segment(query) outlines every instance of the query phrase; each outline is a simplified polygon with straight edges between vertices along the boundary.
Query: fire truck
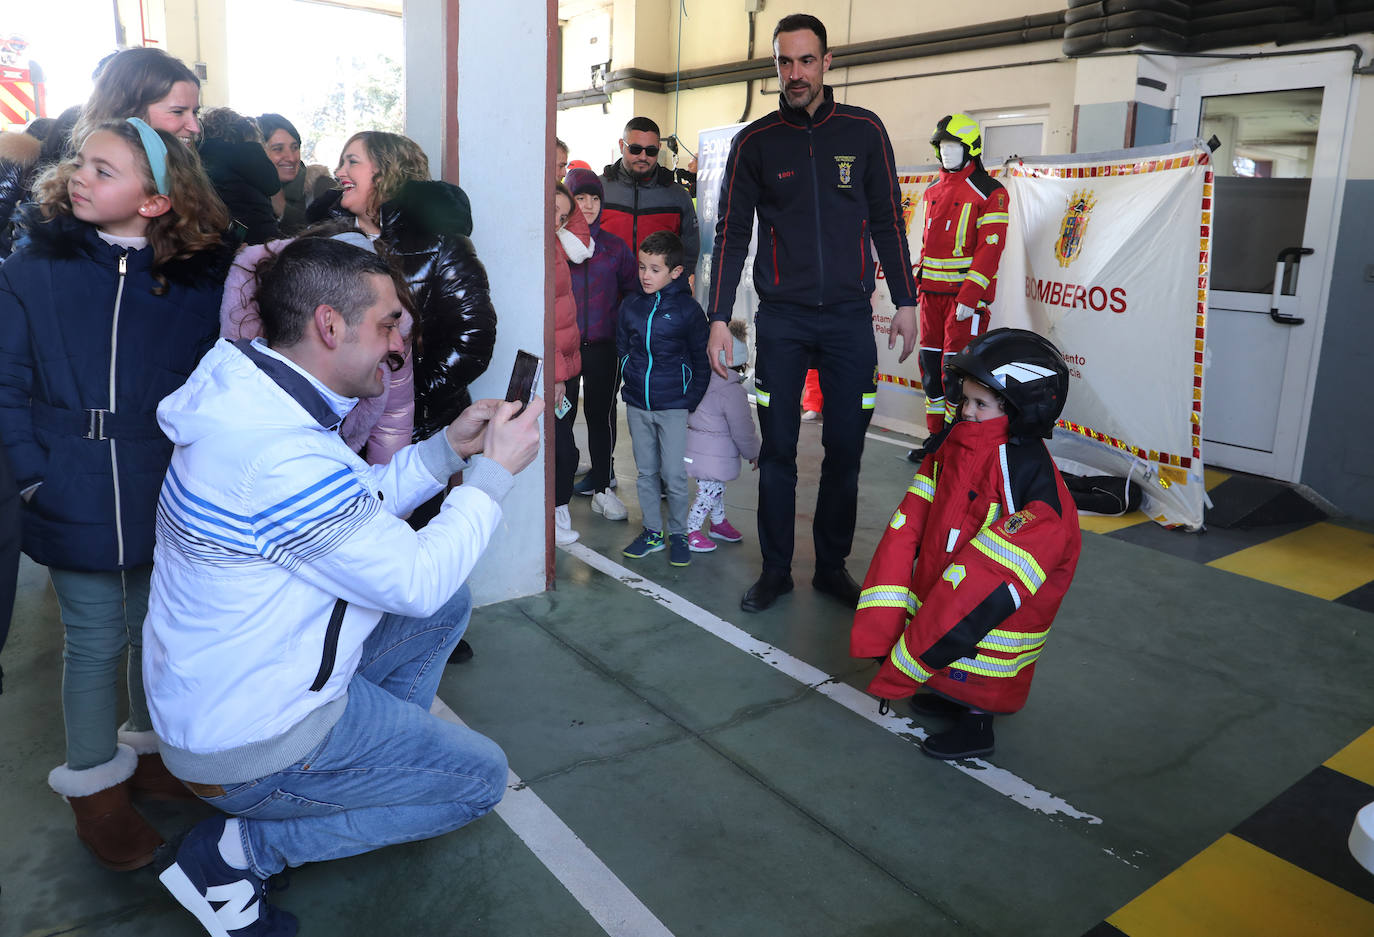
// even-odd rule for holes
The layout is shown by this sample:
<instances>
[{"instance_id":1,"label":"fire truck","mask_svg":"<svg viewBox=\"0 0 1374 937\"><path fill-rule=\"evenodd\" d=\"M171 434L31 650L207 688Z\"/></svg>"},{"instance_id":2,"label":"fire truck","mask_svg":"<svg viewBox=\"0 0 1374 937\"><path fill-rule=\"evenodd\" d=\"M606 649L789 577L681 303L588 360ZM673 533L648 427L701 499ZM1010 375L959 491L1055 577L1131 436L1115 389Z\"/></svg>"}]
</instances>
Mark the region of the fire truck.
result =
<instances>
[{"instance_id":1,"label":"fire truck","mask_svg":"<svg viewBox=\"0 0 1374 937\"><path fill-rule=\"evenodd\" d=\"M41 72L33 61L27 60L28 41L16 36L0 38L0 131L19 131L36 117L46 116L46 110Z\"/></svg>"}]
</instances>

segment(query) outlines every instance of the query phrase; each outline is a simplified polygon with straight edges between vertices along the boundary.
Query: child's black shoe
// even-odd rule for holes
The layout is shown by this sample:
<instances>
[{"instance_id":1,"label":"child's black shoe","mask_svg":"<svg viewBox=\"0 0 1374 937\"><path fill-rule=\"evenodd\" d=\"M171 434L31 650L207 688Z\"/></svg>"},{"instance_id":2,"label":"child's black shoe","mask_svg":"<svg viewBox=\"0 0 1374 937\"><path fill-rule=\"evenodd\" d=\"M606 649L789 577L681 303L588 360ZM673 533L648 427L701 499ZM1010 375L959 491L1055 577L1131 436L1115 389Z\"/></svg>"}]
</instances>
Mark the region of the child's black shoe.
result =
<instances>
[{"instance_id":1,"label":"child's black shoe","mask_svg":"<svg viewBox=\"0 0 1374 937\"><path fill-rule=\"evenodd\" d=\"M953 729L928 736L922 744L922 750L929 756L944 760L965 759L990 754L994 751L994 738L992 728L993 715L986 713L965 712Z\"/></svg>"}]
</instances>

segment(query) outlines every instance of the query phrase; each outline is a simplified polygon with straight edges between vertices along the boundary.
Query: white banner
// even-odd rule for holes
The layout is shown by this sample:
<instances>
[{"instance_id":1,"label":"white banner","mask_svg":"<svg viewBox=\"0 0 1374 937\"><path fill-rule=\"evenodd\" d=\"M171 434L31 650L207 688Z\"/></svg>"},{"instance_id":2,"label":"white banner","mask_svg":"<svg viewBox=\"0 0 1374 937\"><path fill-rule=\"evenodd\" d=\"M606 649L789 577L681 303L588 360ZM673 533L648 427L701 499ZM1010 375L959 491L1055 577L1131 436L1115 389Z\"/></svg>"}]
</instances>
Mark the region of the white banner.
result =
<instances>
[{"instance_id":1,"label":"white banner","mask_svg":"<svg viewBox=\"0 0 1374 937\"><path fill-rule=\"evenodd\" d=\"M1070 368L1071 382L1066 409L1050 448L1058 456L1103 474L1127 476L1144 481L1147 513L1162 524L1196 529L1202 524L1205 495L1201 447L1202 386L1213 170L1206 146L1192 142L1112 153L1031 158L1013 164L999 175L1011 194L1011 227L1001 263L991 325L1031 328L1056 342Z\"/></svg>"}]
</instances>

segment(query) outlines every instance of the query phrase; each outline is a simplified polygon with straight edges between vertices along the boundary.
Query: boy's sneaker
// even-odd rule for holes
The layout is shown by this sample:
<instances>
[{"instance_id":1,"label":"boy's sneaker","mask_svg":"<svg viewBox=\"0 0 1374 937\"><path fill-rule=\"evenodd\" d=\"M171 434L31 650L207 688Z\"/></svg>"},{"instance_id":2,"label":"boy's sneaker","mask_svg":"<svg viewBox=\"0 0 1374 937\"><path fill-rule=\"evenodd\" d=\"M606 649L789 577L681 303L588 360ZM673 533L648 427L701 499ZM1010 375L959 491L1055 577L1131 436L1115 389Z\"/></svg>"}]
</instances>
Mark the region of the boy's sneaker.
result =
<instances>
[{"instance_id":1,"label":"boy's sneaker","mask_svg":"<svg viewBox=\"0 0 1374 937\"><path fill-rule=\"evenodd\" d=\"M698 530L694 530L687 537L688 545L691 552L710 552L718 548L714 541Z\"/></svg>"},{"instance_id":2,"label":"boy's sneaker","mask_svg":"<svg viewBox=\"0 0 1374 937\"><path fill-rule=\"evenodd\" d=\"M601 514L608 520L617 521L626 520L628 515L627 509L623 502L610 490L594 493L592 500L592 509L594 513Z\"/></svg>"},{"instance_id":3,"label":"boy's sneaker","mask_svg":"<svg viewBox=\"0 0 1374 937\"><path fill-rule=\"evenodd\" d=\"M629 558L641 558L651 553L658 552L664 550L666 545L661 532L645 528L639 536L628 546L623 551L623 555Z\"/></svg>"},{"instance_id":4,"label":"boy's sneaker","mask_svg":"<svg viewBox=\"0 0 1374 937\"><path fill-rule=\"evenodd\" d=\"M733 543L742 541L743 536L726 518L719 524L712 522L709 527L710 534L713 538Z\"/></svg>"},{"instance_id":5,"label":"boy's sneaker","mask_svg":"<svg viewBox=\"0 0 1374 937\"><path fill-rule=\"evenodd\" d=\"M292 937L298 932L298 922L294 915L268 904L265 897L266 882L250 871L234 869L224 861L217 846L225 825L225 817L219 816L201 822L190 830L177 848L175 859L158 877L175 899L192 913L212 937Z\"/></svg>"},{"instance_id":6,"label":"boy's sneaker","mask_svg":"<svg viewBox=\"0 0 1374 937\"><path fill-rule=\"evenodd\" d=\"M684 567L690 565L691 559L691 550L687 534L670 534L668 538L669 548L669 564L676 567Z\"/></svg>"},{"instance_id":7,"label":"boy's sneaker","mask_svg":"<svg viewBox=\"0 0 1374 937\"><path fill-rule=\"evenodd\" d=\"M568 545L577 541L580 535L571 525L570 512L567 505L555 507L555 540L557 545L561 546Z\"/></svg>"}]
</instances>

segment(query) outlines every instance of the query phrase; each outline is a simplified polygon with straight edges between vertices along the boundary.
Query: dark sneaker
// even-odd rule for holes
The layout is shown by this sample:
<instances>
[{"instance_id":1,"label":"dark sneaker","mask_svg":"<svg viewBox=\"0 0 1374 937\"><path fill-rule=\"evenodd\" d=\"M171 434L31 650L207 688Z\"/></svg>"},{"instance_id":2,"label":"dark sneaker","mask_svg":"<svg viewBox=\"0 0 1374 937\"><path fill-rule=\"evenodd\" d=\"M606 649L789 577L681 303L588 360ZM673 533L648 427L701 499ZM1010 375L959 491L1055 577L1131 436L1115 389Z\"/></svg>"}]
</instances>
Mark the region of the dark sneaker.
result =
<instances>
[{"instance_id":1,"label":"dark sneaker","mask_svg":"<svg viewBox=\"0 0 1374 937\"><path fill-rule=\"evenodd\" d=\"M223 816L206 820L193 827L178 846L174 861L159 875L159 879L177 901L193 914L211 937L292 937L298 932L298 922L294 915L268 904L265 897L266 882L249 871L233 869L223 859L217 846L226 824Z\"/></svg>"},{"instance_id":2,"label":"dark sneaker","mask_svg":"<svg viewBox=\"0 0 1374 937\"><path fill-rule=\"evenodd\" d=\"M931 757L943 760L953 760L970 758L991 754L994 749L993 718L992 714L964 712L955 727L947 731L930 735L922 742L922 751Z\"/></svg>"},{"instance_id":3,"label":"dark sneaker","mask_svg":"<svg viewBox=\"0 0 1374 937\"><path fill-rule=\"evenodd\" d=\"M669 544L669 564L676 567L684 567L691 564L691 550L687 536L683 534L670 534L668 538Z\"/></svg>"},{"instance_id":4,"label":"dark sneaker","mask_svg":"<svg viewBox=\"0 0 1374 937\"><path fill-rule=\"evenodd\" d=\"M651 553L658 552L664 550L666 545L661 532L645 528L633 542L623 550L623 555L629 558L641 558Z\"/></svg>"}]
</instances>

